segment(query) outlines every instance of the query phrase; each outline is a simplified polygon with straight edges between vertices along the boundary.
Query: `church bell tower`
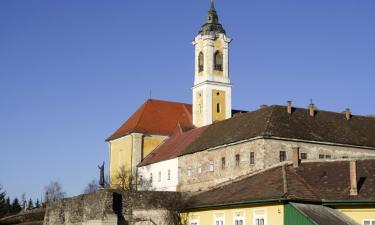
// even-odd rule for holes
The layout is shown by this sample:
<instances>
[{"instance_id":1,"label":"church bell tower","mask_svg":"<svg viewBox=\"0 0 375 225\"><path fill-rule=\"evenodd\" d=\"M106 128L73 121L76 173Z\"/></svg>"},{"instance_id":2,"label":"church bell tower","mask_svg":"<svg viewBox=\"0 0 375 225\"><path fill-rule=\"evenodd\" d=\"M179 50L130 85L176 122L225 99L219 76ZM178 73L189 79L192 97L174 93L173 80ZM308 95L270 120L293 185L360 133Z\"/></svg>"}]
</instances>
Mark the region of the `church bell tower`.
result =
<instances>
[{"instance_id":1,"label":"church bell tower","mask_svg":"<svg viewBox=\"0 0 375 225\"><path fill-rule=\"evenodd\" d=\"M193 98L193 122L196 127L204 126L212 123L230 118L232 109L231 106L231 88L232 86L229 79L229 46L231 39L226 34L225 30L219 22L219 18L215 9L213 0L211 0L210 8L205 22L193 42L195 49L195 75L194 84L192 88Z\"/></svg>"}]
</instances>

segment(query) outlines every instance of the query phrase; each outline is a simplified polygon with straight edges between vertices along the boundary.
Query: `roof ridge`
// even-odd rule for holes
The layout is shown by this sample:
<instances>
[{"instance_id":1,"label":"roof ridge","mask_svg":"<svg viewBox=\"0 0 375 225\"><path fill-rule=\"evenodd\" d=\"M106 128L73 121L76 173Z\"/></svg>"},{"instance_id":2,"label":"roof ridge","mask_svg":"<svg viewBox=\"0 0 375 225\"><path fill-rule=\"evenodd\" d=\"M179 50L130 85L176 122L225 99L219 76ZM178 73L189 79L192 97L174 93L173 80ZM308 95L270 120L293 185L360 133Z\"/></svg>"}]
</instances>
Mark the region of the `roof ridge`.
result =
<instances>
[{"instance_id":1,"label":"roof ridge","mask_svg":"<svg viewBox=\"0 0 375 225\"><path fill-rule=\"evenodd\" d=\"M148 99L148 101L156 101L169 103L178 104L188 105L192 105L193 104L189 104L184 102L172 101L168 100L154 99Z\"/></svg>"},{"instance_id":2,"label":"roof ridge","mask_svg":"<svg viewBox=\"0 0 375 225\"><path fill-rule=\"evenodd\" d=\"M290 166L288 166L288 171L292 173L298 180L301 183L313 194L316 198L321 199L321 195L315 191L307 181L293 169L290 168Z\"/></svg>"},{"instance_id":3,"label":"roof ridge","mask_svg":"<svg viewBox=\"0 0 375 225\"><path fill-rule=\"evenodd\" d=\"M343 112L333 111L328 110L324 109L320 109L315 105L316 108L314 109L318 112L329 113L340 115L344 113ZM375 116L367 115L352 114L350 115L359 118L365 118L375 120ZM310 109L306 108L293 106L293 109L295 109L307 111ZM274 107L278 107L283 108L281 107L285 108L287 106L275 104L270 106L269 107L269 108ZM257 109L260 110L262 109Z\"/></svg>"}]
</instances>

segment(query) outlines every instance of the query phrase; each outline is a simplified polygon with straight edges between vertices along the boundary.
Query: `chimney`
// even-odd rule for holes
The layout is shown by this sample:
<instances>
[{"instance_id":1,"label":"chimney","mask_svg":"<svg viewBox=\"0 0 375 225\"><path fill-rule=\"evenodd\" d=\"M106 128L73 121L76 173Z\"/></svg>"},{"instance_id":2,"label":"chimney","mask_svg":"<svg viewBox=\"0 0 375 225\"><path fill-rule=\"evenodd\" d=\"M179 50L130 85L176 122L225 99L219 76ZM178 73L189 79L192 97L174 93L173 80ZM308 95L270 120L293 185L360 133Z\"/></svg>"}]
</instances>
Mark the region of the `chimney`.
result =
<instances>
[{"instance_id":1,"label":"chimney","mask_svg":"<svg viewBox=\"0 0 375 225\"><path fill-rule=\"evenodd\" d=\"M350 120L351 118L351 112L349 108L346 108L344 112L346 120Z\"/></svg>"},{"instance_id":2,"label":"chimney","mask_svg":"<svg viewBox=\"0 0 375 225\"><path fill-rule=\"evenodd\" d=\"M293 166L294 168L298 167L300 163L300 157L299 159L300 151L299 152L300 148L298 147L294 147L292 148L293 152L293 156L292 158Z\"/></svg>"},{"instance_id":3,"label":"chimney","mask_svg":"<svg viewBox=\"0 0 375 225\"><path fill-rule=\"evenodd\" d=\"M292 114L292 101L288 101L287 104L287 110L288 114Z\"/></svg>"},{"instance_id":4,"label":"chimney","mask_svg":"<svg viewBox=\"0 0 375 225\"><path fill-rule=\"evenodd\" d=\"M314 104L310 104L309 107L309 113L311 117L314 117L315 115L315 105Z\"/></svg>"},{"instance_id":5,"label":"chimney","mask_svg":"<svg viewBox=\"0 0 375 225\"><path fill-rule=\"evenodd\" d=\"M355 159L354 161L350 161L350 196L356 196L358 195L357 182L357 167Z\"/></svg>"}]
</instances>

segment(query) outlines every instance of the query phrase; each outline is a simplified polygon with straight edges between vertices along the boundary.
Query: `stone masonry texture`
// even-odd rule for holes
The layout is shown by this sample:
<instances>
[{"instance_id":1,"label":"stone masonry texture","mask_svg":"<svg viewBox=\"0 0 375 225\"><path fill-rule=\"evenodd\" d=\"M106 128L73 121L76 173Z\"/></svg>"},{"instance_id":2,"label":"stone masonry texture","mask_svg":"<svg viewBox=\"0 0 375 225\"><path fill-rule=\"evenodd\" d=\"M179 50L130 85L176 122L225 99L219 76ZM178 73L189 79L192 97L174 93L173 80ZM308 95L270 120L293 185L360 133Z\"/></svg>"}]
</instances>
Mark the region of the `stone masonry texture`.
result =
<instances>
[{"instance_id":1,"label":"stone masonry texture","mask_svg":"<svg viewBox=\"0 0 375 225\"><path fill-rule=\"evenodd\" d=\"M251 140L235 144L220 147L185 155L179 158L179 185L178 190L184 192L197 192L207 190L224 182L231 181L278 164L280 163L280 151L285 151L286 155L286 161L292 161L293 147L300 147L300 153L304 153L308 156L306 160L318 160L320 155L331 157L331 159L350 158L368 158L375 157L375 151L370 149L350 147L345 147L337 145L332 145L317 143L300 142L289 140L285 140L260 138L255 140ZM254 152L255 164L250 164L250 152ZM212 161L214 165L214 170L210 172L210 162ZM222 167L222 158L225 158L225 167ZM239 163L236 162L236 155L239 155ZM190 177L188 173L189 169L192 172Z\"/></svg>"}]
</instances>

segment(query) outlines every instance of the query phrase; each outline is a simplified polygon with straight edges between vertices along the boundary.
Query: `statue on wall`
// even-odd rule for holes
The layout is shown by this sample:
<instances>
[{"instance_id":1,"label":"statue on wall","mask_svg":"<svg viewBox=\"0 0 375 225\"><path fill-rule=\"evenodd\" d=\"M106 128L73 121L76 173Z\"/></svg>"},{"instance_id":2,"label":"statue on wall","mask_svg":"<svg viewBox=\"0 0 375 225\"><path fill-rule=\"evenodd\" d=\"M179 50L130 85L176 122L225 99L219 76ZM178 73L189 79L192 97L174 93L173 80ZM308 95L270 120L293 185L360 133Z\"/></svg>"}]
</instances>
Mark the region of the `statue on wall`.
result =
<instances>
[{"instance_id":1,"label":"statue on wall","mask_svg":"<svg viewBox=\"0 0 375 225\"><path fill-rule=\"evenodd\" d=\"M103 187L104 189L105 185L104 171L104 167L105 163L103 162L101 166L98 166L99 170L100 170L99 185L102 189Z\"/></svg>"}]
</instances>

